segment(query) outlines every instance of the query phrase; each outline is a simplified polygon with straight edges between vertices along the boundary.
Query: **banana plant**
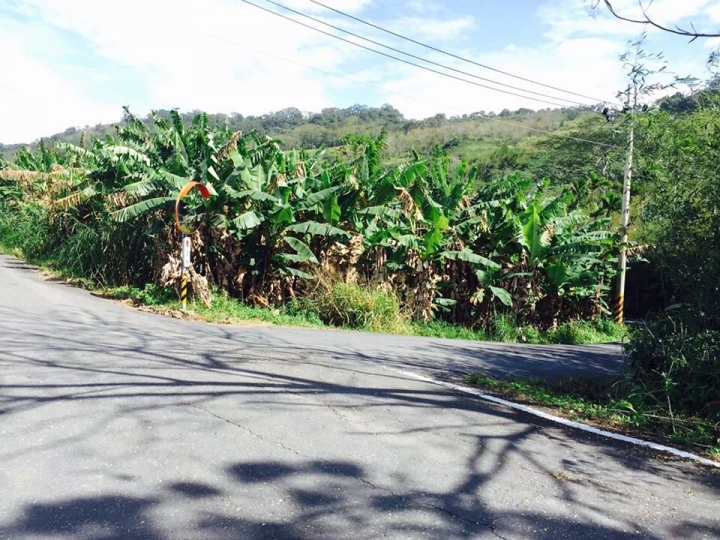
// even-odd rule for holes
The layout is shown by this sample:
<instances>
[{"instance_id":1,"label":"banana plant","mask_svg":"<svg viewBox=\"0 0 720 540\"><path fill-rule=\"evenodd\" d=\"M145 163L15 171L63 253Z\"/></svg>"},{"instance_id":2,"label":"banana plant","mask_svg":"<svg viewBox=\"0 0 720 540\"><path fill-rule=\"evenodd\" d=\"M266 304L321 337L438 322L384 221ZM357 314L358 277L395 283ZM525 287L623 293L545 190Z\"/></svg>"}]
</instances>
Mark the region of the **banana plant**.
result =
<instances>
[{"instance_id":1,"label":"banana plant","mask_svg":"<svg viewBox=\"0 0 720 540\"><path fill-rule=\"evenodd\" d=\"M383 165L386 136L348 138L353 158L329 160L322 152L283 151L280 142L254 133L240 134L212 124L206 115L198 115L187 124L176 111L142 120L127 111L115 137L94 141L90 147L63 145L18 154L14 166L37 172L37 178L63 174L51 197L70 237L81 227L99 232L116 227L128 240L140 237L143 250L158 249L152 257L143 254L149 267L174 244L171 207L180 188L192 180L203 182L213 195L208 199L187 197L185 215L196 223L197 256L213 283L240 297L279 303L298 292L318 264L336 265L351 246L355 255L342 261L360 274L392 283L407 304L417 303L426 317L429 305L444 316L464 323L486 324L495 310L511 311L521 318L550 320L558 313L577 313L598 301L612 278L614 240L608 221L596 217L617 203L611 191L587 192L582 198L594 201L587 214L576 209L580 197L558 187L515 174L485 184L476 168L467 163L453 164L439 148L426 160L417 155L402 165Z\"/></svg>"}]
</instances>

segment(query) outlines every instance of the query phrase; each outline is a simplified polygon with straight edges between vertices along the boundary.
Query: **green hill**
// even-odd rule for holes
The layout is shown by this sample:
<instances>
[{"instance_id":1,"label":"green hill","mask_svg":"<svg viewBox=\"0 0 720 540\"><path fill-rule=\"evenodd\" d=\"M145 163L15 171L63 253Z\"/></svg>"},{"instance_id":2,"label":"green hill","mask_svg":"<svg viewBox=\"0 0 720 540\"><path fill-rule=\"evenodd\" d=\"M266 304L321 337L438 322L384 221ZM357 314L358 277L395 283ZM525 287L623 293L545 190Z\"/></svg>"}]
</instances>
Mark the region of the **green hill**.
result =
<instances>
[{"instance_id":1,"label":"green hill","mask_svg":"<svg viewBox=\"0 0 720 540\"><path fill-rule=\"evenodd\" d=\"M323 146L330 148L340 146L347 134L376 135L382 131L388 132L388 156L392 159L400 159L410 155L412 150L428 154L436 145L461 158L476 159L488 155L499 143L516 144L543 134L536 130L562 133L589 119L602 123L602 116L590 111L548 109L537 111L523 109L513 112L505 110L499 114L480 112L468 115L449 117L441 114L422 120L408 120L397 110L388 104L378 108L356 105L345 109L329 108L317 113L304 113L297 109L291 108L259 116L245 116L238 114L210 114L211 123L217 125L227 124L231 129L245 132L256 131L281 140L286 148L317 148ZM77 144L114 133L116 124L99 124L93 127L71 128L43 139L52 142L66 142ZM0 145L0 153L7 158L24 146L35 147L36 143L27 144ZM199 111L181 114L184 121L189 122ZM169 110L159 110L157 114L169 118Z\"/></svg>"},{"instance_id":2,"label":"green hill","mask_svg":"<svg viewBox=\"0 0 720 540\"><path fill-rule=\"evenodd\" d=\"M619 142L618 136L602 115L592 110L558 109L503 111L498 114L481 111L467 115L450 117L440 114L421 120L406 119L401 112L387 104L378 108L356 105L346 108L327 108L318 113L304 113L294 107L258 116L211 114L209 118L212 125L227 125L231 130L246 133L253 131L281 140L284 149L302 148L307 149L326 148L328 157L339 156L352 150L345 143L353 136L376 136L382 132L387 134L387 148L384 154L386 165L395 165L411 159L413 151L421 155L429 155L439 148L449 156L455 165L464 160L479 166L481 178L488 179L499 173L522 171L541 177L549 177L564 183L573 178L585 176L592 170L607 168L608 157L604 147L581 143L564 137L577 137L612 144ZM43 139L45 143L64 142L86 146L95 138L101 139L116 132L123 122L80 128L71 127L62 132ZM0 156L9 159L20 148L36 149L38 141L27 145L0 145ZM199 111L180 114L183 121L189 124ZM155 114L169 119L170 110L159 110ZM145 118L147 125L153 126L151 114Z\"/></svg>"}]
</instances>

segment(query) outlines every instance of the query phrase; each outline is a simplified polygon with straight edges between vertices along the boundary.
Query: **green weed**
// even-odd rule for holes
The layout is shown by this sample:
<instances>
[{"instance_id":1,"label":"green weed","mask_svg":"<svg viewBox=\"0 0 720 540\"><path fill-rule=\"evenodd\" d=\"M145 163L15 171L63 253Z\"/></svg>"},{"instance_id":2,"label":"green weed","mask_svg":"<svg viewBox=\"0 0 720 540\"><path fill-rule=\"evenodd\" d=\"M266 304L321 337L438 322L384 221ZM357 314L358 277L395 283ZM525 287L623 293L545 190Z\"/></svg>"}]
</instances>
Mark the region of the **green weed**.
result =
<instances>
[{"instance_id":1,"label":"green weed","mask_svg":"<svg viewBox=\"0 0 720 540\"><path fill-rule=\"evenodd\" d=\"M614 342L618 342L623 340L627 336L626 331L622 326L608 320L600 320L595 322L581 321L574 321L563 323L556 328L548 331L546 337L548 343L577 344L590 344Z\"/></svg>"},{"instance_id":2,"label":"green weed","mask_svg":"<svg viewBox=\"0 0 720 540\"><path fill-rule=\"evenodd\" d=\"M103 295L110 298L119 299L131 299L138 303L149 306L168 306L173 304L177 299L175 293L170 289L164 289L153 284L148 284L142 289L130 286L124 286L111 288L103 290Z\"/></svg>"},{"instance_id":3,"label":"green weed","mask_svg":"<svg viewBox=\"0 0 720 540\"><path fill-rule=\"evenodd\" d=\"M509 343L516 343L521 341L523 334L512 316L501 314L496 314L491 323L492 329L492 340Z\"/></svg>"},{"instance_id":4,"label":"green weed","mask_svg":"<svg viewBox=\"0 0 720 540\"><path fill-rule=\"evenodd\" d=\"M327 324L341 327L379 332L403 334L408 333L408 321L402 312L399 300L391 293L378 289L369 288L356 284L349 284L341 282L336 282L320 288L315 292L314 301L320 319Z\"/></svg>"},{"instance_id":5,"label":"green weed","mask_svg":"<svg viewBox=\"0 0 720 540\"><path fill-rule=\"evenodd\" d=\"M637 434L641 436L653 436L663 441L691 447L695 451L700 450L715 459L720 459L720 425L699 417L686 416L664 417L642 400L638 400L633 386L625 381L605 381L583 378L567 379L550 382L537 379L521 379L503 380L483 375L471 375L466 378L467 383L528 403L552 407L561 415L577 421L594 423L606 428Z\"/></svg>"},{"instance_id":6,"label":"green weed","mask_svg":"<svg viewBox=\"0 0 720 540\"><path fill-rule=\"evenodd\" d=\"M476 341L488 341L488 335L482 331L471 329L463 326L451 324L440 320L433 320L424 323L416 322L410 326L410 334L417 336L450 339L458 339Z\"/></svg>"},{"instance_id":7,"label":"green weed","mask_svg":"<svg viewBox=\"0 0 720 540\"><path fill-rule=\"evenodd\" d=\"M236 299L229 297L227 293L215 290L212 296L212 306L206 306L198 301L192 301L189 305L189 309L205 320L212 322L238 322L257 321L282 326L320 327L324 324L315 316L284 308L272 309L255 306L250 306ZM177 300L175 304L179 307Z\"/></svg>"},{"instance_id":8,"label":"green weed","mask_svg":"<svg viewBox=\"0 0 720 540\"><path fill-rule=\"evenodd\" d=\"M30 260L36 259L46 254L48 249L49 224L46 212L41 207L31 204L20 204L12 210L5 208L0 209L0 242L7 251L17 250L26 258Z\"/></svg>"}]
</instances>

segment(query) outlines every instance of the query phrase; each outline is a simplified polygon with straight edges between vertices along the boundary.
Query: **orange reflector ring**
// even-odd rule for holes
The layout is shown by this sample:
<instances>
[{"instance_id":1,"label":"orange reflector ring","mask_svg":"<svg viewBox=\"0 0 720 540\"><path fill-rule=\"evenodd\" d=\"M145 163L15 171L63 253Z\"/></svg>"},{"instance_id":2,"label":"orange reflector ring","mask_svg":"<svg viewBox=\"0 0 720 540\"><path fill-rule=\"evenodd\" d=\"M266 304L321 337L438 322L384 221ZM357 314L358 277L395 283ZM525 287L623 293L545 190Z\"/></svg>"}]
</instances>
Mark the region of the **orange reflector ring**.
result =
<instances>
[{"instance_id":1,"label":"orange reflector ring","mask_svg":"<svg viewBox=\"0 0 720 540\"><path fill-rule=\"evenodd\" d=\"M184 186L179 193L176 201L175 212L176 226L183 234L192 234L194 231L183 226L180 221L179 212L179 206L182 199L189 194L192 189L196 187L204 198L207 199L210 197L210 193L208 189L204 184L195 181L191 181Z\"/></svg>"}]
</instances>

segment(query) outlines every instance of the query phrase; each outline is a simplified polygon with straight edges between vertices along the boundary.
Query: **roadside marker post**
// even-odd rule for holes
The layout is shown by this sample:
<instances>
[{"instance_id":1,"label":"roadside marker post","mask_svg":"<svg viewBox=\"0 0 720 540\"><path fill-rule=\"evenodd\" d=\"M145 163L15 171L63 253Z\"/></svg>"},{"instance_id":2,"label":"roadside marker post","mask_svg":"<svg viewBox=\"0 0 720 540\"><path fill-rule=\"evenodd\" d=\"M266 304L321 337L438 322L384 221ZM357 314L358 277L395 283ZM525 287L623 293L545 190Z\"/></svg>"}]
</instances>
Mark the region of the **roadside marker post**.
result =
<instances>
[{"instance_id":1,"label":"roadside marker post","mask_svg":"<svg viewBox=\"0 0 720 540\"><path fill-rule=\"evenodd\" d=\"M205 199L210 198L210 193L207 187L199 182L191 181L181 189L176 200L175 211L175 220L177 229L182 233L181 256L182 271L180 296L182 305L182 311L187 312L188 280L188 270L191 265L191 240L190 235L195 231L181 224L180 215L180 202L195 186Z\"/></svg>"},{"instance_id":2,"label":"roadside marker post","mask_svg":"<svg viewBox=\"0 0 720 540\"><path fill-rule=\"evenodd\" d=\"M187 312L187 296L188 290L187 271L191 264L191 239L187 235L183 234L182 239L182 263L181 294L182 310Z\"/></svg>"}]
</instances>

